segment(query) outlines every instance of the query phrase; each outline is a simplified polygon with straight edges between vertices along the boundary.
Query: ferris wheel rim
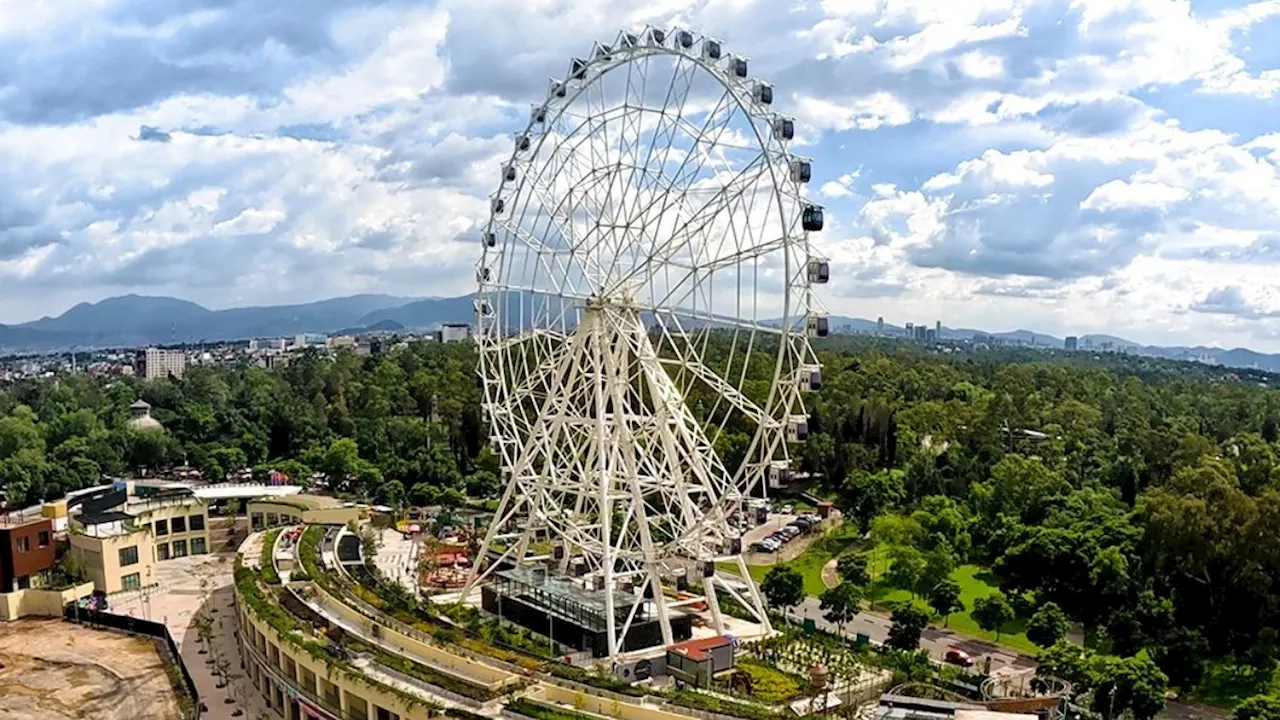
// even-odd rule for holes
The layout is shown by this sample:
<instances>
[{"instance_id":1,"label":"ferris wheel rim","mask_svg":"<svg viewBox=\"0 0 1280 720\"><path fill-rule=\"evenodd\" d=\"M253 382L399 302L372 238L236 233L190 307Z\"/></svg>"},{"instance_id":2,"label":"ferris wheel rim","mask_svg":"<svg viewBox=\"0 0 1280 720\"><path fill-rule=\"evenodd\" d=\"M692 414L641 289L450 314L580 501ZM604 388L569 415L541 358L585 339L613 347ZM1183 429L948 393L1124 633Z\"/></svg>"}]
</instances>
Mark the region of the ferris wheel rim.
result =
<instances>
[{"instance_id":1,"label":"ferris wheel rim","mask_svg":"<svg viewBox=\"0 0 1280 720\"><path fill-rule=\"evenodd\" d=\"M723 69L701 55L689 52L699 43L695 36L684 52L661 43L654 45L643 43L657 29L647 25L641 32L632 34L641 41L620 51L615 46L605 58L600 55L601 43L596 43L588 60L583 61L582 72L586 80L571 84L571 79L550 79L549 100L531 107L546 111L553 107L552 95L558 87L566 88L566 95L554 103L557 110L556 118L561 117L592 87L609 73L643 58L662 56L675 58L679 61L689 61L706 75L717 81L727 96L732 97L738 111L750 119L766 121L791 120L790 116L778 112L757 110L744 94L744 87L773 86L760 80L743 78L743 82L735 84ZM534 156L547 140L547 133L533 133L536 126L549 126L554 119L548 115L539 123L532 115L516 138L537 138L537 144L522 152L517 142L503 166L511 168L525 151ZM785 284L781 320L784 327L793 325L790 291L795 278L789 253L783 252L783 276ZM777 163L768 162L772 210L782 220L787 214L782 205L782 188L786 179L779 180ZM503 222L491 204L484 232L492 233L495 225L515 227L515 223ZM769 155L768 143L755 122L750 122L753 138L762 155ZM505 284L497 283L487 290L481 282L481 294L506 292ZM797 158L785 144L775 153L785 158L788 162ZM519 197L528 178L522 175L510 196ZM491 199L501 195L506 184L504 180L491 195ZM677 28L665 36L669 40L686 31ZM703 36L700 40L720 43L713 38ZM589 71L598 65L606 66L597 72ZM629 33L621 32L618 37L622 38ZM725 56L745 59L745 56Z\"/></svg>"},{"instance_id":2,"label":"ferris wheel rim","mask_svg":"<svg viewBox=\"0 0 1280 720\"><path fill-rule=\"evenodd\" d=\"M674 59L677 72L685 62L689 73L713 79L721 92L720 101L731 100L733 113L741 113L751 128L751 149L766 161L769 214L776 216L782 227L782 313L776 328L761 322L744 323L741 317L718 317L732 333L731 351L743 350L742 372L745 379L748 356L757 351L756 336L766 332L780 337L773 359L772 377L768 379L769 392L763 406L773 409L780 401L779 385L789 381L784 372L790 359L804 363L813 351L797 351L791 346L797 338L808 344L806 334L795 332L796 321L813 313L808 283L797 283L803 268L794 266L791 254L794 245L803 255L802 264L813 257L807 230L797 233L799 209L811 207L796 183L790 195L799 204L794 216L783 205L788 180L779 163L789 170L794 162L804 158L793 152L785 139L771 147L769 132L779 122L795 123L791 117L772 108L772 83L743 75L733 76L721 62L747 61L746 56L729 54L710 60L701 50L709 43L720 44L715 38L693 36L678 47L672 45L683 31L678 28L668 32L649 27L636 34L620 33L613 47L596 44L587 60L572 60L580 78L576 83L572 77L550 80L547 100L531 106L530 115L504 164L504 175L493 194L484 231L490 238L497 229L506 230L498 255L505 260L506 251L521 234L517 231L528 212L528 198L534 194L533 186L553 165L552 160L542 164L537 175L522 172L510 187L507 171L520 165L522 156L537 157L552 136L545 130L567 115L582 120L566 137L572 138L597 115L616 110L616 106L595 112L587 94L610 74L655 57ZM541 293L534 286L520 287L500 278L481 280L479 296L492 301L499 321L490 324L497 334L479 332L481 355L494 355L481 363L502 379L503 371L502 322L506 320L504 299L518 293ZM503 217L494 201L506 197L515 202L526 199L519 216ZM749 457L756 453L767 428L757 423L746 452ZM685 308L649 306L649 311L688 314ZM557 295L562 304L568 298L585 299L582 293L566 292L562 286ZM758 103L753 97L759 88L769 88L770 101ZM719 438L734 407L729 403L715 436ZM735 484L752 471L744 465L733 472ZM641 267L649 267L660 254L656 248ZM796 291L798 285L804 290L805 302L797 302ZM721 394L714 403L713 414L726 400ZM675 180L663 192L667 195L677 192ZM491 242L482 256L481 264L488 260ZM696 151L696 146L685 153L685 163ZM588 132L577 138L580 144L591 137ZM572 258L579 249L575 245L566 252ZM661 32L666 38L653 42L655 32ZM764 459L753 472L773 462ZM731 256L739 265L744 252ZM675 238L658 239L665 247ZM782 454L788 456L786 443L780 444ZM775 456L777 446L762 453ZM572 112L586 104L581 116ZM621 39L630 36L632 41L624 46ZM536 233L527 233L536 242ZM696 268L689 274L696 279ZM717 212L732 212L718 207Z\"/></svg>"}]
</instances>

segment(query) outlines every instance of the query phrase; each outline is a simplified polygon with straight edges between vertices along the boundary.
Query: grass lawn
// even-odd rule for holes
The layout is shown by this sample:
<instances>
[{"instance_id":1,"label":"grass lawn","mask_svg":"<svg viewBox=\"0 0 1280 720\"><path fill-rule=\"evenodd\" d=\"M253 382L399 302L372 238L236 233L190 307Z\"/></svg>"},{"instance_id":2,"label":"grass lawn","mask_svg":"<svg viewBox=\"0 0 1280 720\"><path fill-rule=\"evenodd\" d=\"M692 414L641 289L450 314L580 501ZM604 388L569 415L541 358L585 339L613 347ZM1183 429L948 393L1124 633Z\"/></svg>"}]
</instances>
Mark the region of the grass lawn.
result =
<instances>
[{"instance_id":1,"label":"grass lawn","mask_svg":"<svg viewBox=\"0 0 1280 720\"><path fill-rule=\"evenodd\" d=\"M826 588L821 577L821 570L830 559L846 552L852 551L859 546L861 539L856 523L843 523L830 531L822 538L817 540L797 558L782 564L797 570L804 577L804 588L807 595L819 596ZM749 573L757 583L762 582L765 576L774 564L748 566ZM736 565L724 563L720 566L729 570L736 570Z\"/></svg>"},{"instance_id":2,"label":"grass lawn","mask_svg":"<svg viewBox=\"0 0 1280 720\"><path fill-rule=\"evenodd\" d=\"M992 594L998 591L996 580L983 568L972 564L959 566L950 576L961 587L961 599L966 609L950 616L948 623L949 628L959 633L995 642L996 634L981 629L970 614L975 600ZM911 592L890 585L882 579L884 567L873 567L876 560L884 565L883 554L877 558L874 554L868 557L868 564L873 577L874 595L878 609L888 602L899 602L911 600ZM1028 640L1024 634L1027 618L1019 617L1010 622L1000 635L998 644L1033 654L1041 650ZM924 599L916 598L914 603L927 612L933 613Z\"/></svg>"},{"instance_id":3,"label":"grass lawn","mask_svg":"<svg viewBox=\"0 0 1280 720\"><path fill-rule=\"evenodd\" d=\"M1274 674L1268 678L1254 675L1249 670L1222 660L1214 660L1209 662L1200 685L1185 694L1188 698L1228 709L1232 709L1243 700L1258 694L1280 694L1280 675Z\"/></svg>"},{"instance_id":4,"label":"grass lawn","mask_svg":"<svg viewBox=\"0 0 1280 720\"><path fill-rule=\"evenodd\" d=\"M816 542L799 557L784 564L796 569L803 576L806 595L819 596L826 588L821 577L821 570L828 561L843 554L858 553L866 555L873 582L874 596L878 612L887 603L911 600L910 592L890 585L882 579L888 565L884 553L866 549L854 523L844 523ZM994 642L996 635L982 630L970 615L975 600L998 591L996 580L985 569L975 565L962 565L950 575L961 587L961 598L966 610L949 617L948 627L962 634ZM1027 618L1019 617L1008 624L1000 635L999 645L1034 654L1041 650L1028 640L1024 634ZM761 582L773 565L751 565L748 570L755 581ZM916 598L915 603L928 612L932 613L924 599Z\"/></svg>"},{"instance_id":5,"label":"grass lawn","mask_svg":"<svg viewBox=\"0 0 1280 720\"><path fill-rule=\"evenodd\" d=\"M736 667L750 676L753 682L753 699L769 704L788 702L798 697L806 684L803 678L787 673L753 659L740 659Z\"/></svg>"}]
</instances>

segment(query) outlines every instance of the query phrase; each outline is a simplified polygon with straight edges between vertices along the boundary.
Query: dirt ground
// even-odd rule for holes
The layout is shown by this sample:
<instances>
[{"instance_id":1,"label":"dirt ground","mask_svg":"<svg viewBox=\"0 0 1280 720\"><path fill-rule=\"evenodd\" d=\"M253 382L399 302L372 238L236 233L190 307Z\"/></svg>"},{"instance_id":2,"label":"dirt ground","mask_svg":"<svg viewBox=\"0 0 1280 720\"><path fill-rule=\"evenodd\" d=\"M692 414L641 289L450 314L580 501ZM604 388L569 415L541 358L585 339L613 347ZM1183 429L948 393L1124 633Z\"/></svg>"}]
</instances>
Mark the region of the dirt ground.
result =
<instances>
[{"instance_id":1,"label":"dirt ground","mask_svg":"<svg viewBox=\"0 0 1280 720\"><path fill-rule=\"evenodd\" d=\"M156 587L112 596L111 612L165 623L173 636L206 707L203 720L232 720L234 711L241 710L244 718L257 718L264 710L262 695L253 688L240 665L235 635L238 625L233 603L233 554L191 556L155 564ZM191 625L193 619L202 609L209 612L214 621L214 640L212 649L203 647ZM230 686L225 685L214 673L212 662L216 656L228 660ZM273 712L266 717L280 718Z\"/></svg>"},{"instance_id":2,"label":"dirt ground","mask_svg":"<svg viewBox=\"0 0 1280 720\"><path fill-rule=\"evenodd\" d=\"M95 630L57 620L24 619L0 625L0 720L80 720L170 720L181 715L178 702L157 647L152 640L104 630Z\"/></svg>"}]
</instances>

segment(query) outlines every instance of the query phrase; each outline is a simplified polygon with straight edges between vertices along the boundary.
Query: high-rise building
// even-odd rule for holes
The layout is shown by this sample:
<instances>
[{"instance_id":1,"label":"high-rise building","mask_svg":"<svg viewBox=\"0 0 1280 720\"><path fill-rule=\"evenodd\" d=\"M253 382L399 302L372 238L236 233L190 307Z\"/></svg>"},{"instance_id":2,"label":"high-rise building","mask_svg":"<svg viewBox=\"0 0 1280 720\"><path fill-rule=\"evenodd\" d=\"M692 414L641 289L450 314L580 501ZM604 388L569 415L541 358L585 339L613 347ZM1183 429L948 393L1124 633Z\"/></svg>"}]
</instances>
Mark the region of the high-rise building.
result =
<instances>
[{"instance_id":1,"label":"high-rise building","mask_svg":"<svg viewBox=\"0 0 1280 720\"><path fill-rule=\"evenodd\" d=\"M443 343L467 341L471 335L469 324L444 323L436 334L437 341Z\"/></svg>"},{"instance_id":2,"label":"high-rise building","mask_svg":"<svg viewBox=\"0 0 1280 720\"><path fill-rule=\"evenodd\" d=\"M135 358L135 370L137 376L150 380L168 377L182 379L185 370L186 360L185 352L181 350L167 350L154 348L138 349Z\"/></svg>"},{"instance_id":3,"label":"high-rise building","mask_svg":"<svg viewBox=\"0 0 1280 720\"><path fill-rule=\"evenodd\" d=\"M923 324L914 326L915 335L915 339L922 341L926 341L928 338L928 332L929 328Z\"/></svg>"},{"instance_id":4,"label":"high-rise building","mask_svg":"<svg viewBox=\"0 0 1280 720\"><path fill-rule=\"evenodd\" d=\"M882 317L878 317L876 325L876 331L877 335L883 335L884 329L884 318Z\"/></svg>"},{"instance_id":5,"label":"high-rise building","mask_svg":"<svg viewBox=\"0 0 1280 720\"><path fill-rule=\"evenodd\" d=\"M908 339L914 338L914 332L913 323L907 322L904 327L905 329L905 334Z\"/></svg>"},{"instance_id":6,"label":"high-rise building","mask_svg":"<svg viewBox=\"0 0 1280 720\"><path fill-rule=\"evenodd\" d=\"M942 325L939 319L935 324L935 339L940 340L942 339Z\"/></svg>"},{"instance_id":7,"label":"high-rise building","mask_svg":"<svg viewBox=\"0 0 1280 720\"><path fill-rule=\"evenodd\" d=\"M938 337L936 329L930 328L926 331L925 341L932 343L937 341Z\"/></svg>"},{"instance_id":8,"label":"high-rise building","mask_svg":"<svg viewBox=\"0 0 1280 720\"><path fill-rule=\"evenodd\" d=\"M1078 344L1078 338L1075 336L1067 336L1064 340L1064 351L1076 351Z\"/></svg>"}]
</instances>

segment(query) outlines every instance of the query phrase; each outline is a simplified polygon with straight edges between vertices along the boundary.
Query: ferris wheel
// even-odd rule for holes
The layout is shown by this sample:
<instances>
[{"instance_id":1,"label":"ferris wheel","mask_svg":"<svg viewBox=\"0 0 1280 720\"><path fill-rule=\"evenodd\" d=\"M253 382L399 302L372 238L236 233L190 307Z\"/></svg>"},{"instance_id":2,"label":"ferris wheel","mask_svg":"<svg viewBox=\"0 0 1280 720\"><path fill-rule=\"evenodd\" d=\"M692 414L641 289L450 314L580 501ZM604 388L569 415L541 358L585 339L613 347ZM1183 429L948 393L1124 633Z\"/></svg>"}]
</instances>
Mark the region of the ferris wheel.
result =
<instances>
[{"instance_id":1,"label":"ferris wheel","mask_svg":"<svg viewBox=\"0 0 1280 720\"><path fill-rule=\"evenodd\" d=\"M535 104L504 165L480 239L484 251L477 267L477 341L485 410L508 483L480 556L497 549L502 559L472 573L469 589L501 565L539 564L603 594L610 658L622 651L639 605L626 601L629 592L655 608L665 643L672 643L671 611L661 585L699 579L716 628L723 629L717 593L728 593L769 629L763 601L746 570L740 533L730 521L746 499L790 480L790 445L804 440L809 431L802 396L821 385L821 370L808 338L827 335L828 321L812 290L829 279L829 263L814 253L808 235L823 228L823 209L803 197L812 164L791 152L796 123L773 109L773 85L750 77L748 58L727 52L719 41L684 30L646 29L594 47L587 57L571 59L566 77L550 82L545 101ZM738 578L721 575L717 563L735 564Z\"/></svg>"}]
</instances>

